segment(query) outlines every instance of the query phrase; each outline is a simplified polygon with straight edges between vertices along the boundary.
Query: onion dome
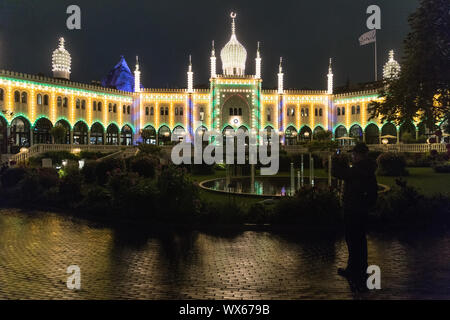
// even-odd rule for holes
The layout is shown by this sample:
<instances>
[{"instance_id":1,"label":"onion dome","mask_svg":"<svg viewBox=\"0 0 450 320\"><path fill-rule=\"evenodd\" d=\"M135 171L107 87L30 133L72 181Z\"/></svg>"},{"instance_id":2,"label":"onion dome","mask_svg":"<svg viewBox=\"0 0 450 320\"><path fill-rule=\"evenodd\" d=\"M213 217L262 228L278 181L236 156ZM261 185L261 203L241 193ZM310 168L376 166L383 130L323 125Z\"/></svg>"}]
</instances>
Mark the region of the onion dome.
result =
<instances>
[{"instance_id":1,"label":"onion dome","mask_svg":"<svg viewBox=\"0 0 450 320\"><path fill-rule=\"evenodd\" d=\"M231 12L232 24L232 34L229 42L225 45L221 51L220 56L221 56L223 72L225 76L243 76L245 73L245 67L247 54L246 50L242 44L237 40L235 32L235 22L236 14Z\"/></svg>"}]
</instances>

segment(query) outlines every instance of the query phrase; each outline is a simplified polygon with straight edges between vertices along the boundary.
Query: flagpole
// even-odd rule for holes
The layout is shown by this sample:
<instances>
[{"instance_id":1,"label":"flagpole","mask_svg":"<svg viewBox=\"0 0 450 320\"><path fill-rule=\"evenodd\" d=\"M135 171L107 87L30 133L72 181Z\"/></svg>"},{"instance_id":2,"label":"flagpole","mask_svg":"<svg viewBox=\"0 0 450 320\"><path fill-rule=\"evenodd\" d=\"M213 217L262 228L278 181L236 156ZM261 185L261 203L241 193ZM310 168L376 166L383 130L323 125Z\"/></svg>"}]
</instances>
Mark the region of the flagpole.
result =
<instances>
[{"instance_id":1,"label":"flagpole","mask_svg":"<svg viewBox=\"0 0 450 320\"><path fill-rule=\"evenodd\" d=\"M377 76L377 40L375 36L375 40L374 44L375 43L374 47L375 51L375 81L378 81Z\"/></svg>"}]
</instances>

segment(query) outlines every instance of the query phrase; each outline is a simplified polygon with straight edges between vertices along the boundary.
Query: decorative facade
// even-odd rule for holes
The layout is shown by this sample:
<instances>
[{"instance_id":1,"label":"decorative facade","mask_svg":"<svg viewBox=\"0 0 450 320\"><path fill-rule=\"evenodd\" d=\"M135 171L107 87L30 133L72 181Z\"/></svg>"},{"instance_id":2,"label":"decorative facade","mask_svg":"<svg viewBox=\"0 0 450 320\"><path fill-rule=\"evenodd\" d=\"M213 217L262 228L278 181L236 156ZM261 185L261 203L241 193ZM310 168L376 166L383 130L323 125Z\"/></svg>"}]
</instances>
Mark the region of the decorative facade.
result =
<instances>
[{"instance_id":1,"label":"decorative facade","mask_svg":"<svg viewBox=\"0 0 450 320\"><path fill-rule=\"evenodd\" d=\"M239 129L260 131L268 128L280 132L282 144L290 145L305 139L314 139L314 134L322 130L331 130L335 138L349 136L372 143L379 143L383 124L378 121L369 121L368 108L370 101L378 99L377 89L341 94L333 94L333 73L330 59L327 75L324 71L324 90L284 90L282 59L280 59L278 78L278 90L265 90L262 85L261 70L262 61L259 43L255 58L255 75L246 75L247 51L238 40L235 21L236 15L232 14L232 27L230 39L220 52L223 74L217 74L216 55L213 41L210 62L210 89L195 89L195 68L190 57L187 72L187 89L147 89L141 87L139 63L137 59L134 75L122 60L103 82L103 86L85 84L69 81L71 64L70 55L65 48L63 38L53 56L53 66L54 78L49 78L0 70L0 137L1 153L18 152L21 148L40 143L107 144L134 144L141 141L140 131L149 128L152 137L146 143L170 144L171 134L176 129L184 130L188 140L199 127L205 130L217 129L222 131ZM67 128L67 138L56 142L49 132L56 124ZM386 134L398 134L398 128L391 124L386 124L391 126ZM117 70L125 70L126 75L122 84L122 73L116 74ZM118 81L122 87L124 91L115 89Z\"/></svg>"}]
</instances>

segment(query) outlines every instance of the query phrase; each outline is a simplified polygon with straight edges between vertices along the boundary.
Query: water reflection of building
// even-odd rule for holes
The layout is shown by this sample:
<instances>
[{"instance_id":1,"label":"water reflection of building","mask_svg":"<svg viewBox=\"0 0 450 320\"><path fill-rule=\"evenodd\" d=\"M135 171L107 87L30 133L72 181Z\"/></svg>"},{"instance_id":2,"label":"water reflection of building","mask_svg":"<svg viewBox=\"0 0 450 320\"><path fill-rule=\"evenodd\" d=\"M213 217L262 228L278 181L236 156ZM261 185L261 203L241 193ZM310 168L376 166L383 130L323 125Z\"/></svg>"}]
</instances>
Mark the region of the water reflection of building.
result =
<instances>
[{"instance_id":1,"label":"water reflection of building","mask_svg":"<svg viewBox=\"0 0 450 320\"><path fill-rule=\"evenodd\" d=\"M380 133L396 136L401 128L375 120L368 121L368 102L378 98L376 85L364 90L336 93L333 84L333 73L330 59L327 75L324 69L324 83L328 86L322 90L285 90L284 85L284 72L282 59L278 68L278 88L274 90L263 89L261 74L262 62L260 45L254 56L254 74L247 75L247 50L238 40L238 30L235 23L236 15L232 14L230 39L221 50L222 74L218 74L216 51L213 43L210 60L210 89L194 89L195 67L190 60L187 69L187 89L144 89L140 80L141 72L138 59L133 73L123 57L101 84L87 84L71 81L71 57L62 38L52 57L53 65L53 78L0 70L0 145L2 153L7 152L7 140L12 144L10 152L16 153L23 147L38 143L55 143L50 133L52 126L64 126L68 132L66 138L57 143L94 144L132 144L141 139L140 134L141 129L149 129L148 143L169 144L173 130L179 129L185 132L187 137L199 128L206 130L216 129L221 131L241 129L259 131L263 129L277 130L282 136L282 143L295 145L298 141L313 139L315 134L324 130L332 131L335 138L350 136L372 143L379 143ZM388 75L397 74L399 70L392 54L385 68ZM404 124L403 130L419 133L420 124Z\"/></svg>"}]
</instances>

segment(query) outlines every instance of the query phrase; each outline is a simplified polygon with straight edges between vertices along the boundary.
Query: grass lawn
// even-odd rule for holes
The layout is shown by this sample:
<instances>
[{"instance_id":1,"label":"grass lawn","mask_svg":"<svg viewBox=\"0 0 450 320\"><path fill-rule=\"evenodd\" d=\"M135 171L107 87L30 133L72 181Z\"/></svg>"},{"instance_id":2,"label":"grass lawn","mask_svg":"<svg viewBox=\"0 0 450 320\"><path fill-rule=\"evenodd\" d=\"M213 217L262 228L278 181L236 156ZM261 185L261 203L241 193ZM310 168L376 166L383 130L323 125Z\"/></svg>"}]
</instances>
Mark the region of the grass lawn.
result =
<instances>
[{"instance_id":1,"label":"grass lawn","mask_svg":"<svg viewBox=\"0 0 450 320\"><path fill-rule=\"evenodd\" d=\"M445 193L450 194L450 174L440 173L435 173L432 168L408 168L409 176L404 177L409 184L417 188L418 190L426 195L431 195L439 193ZM203 200L213 202L223 202L234 201L240 206L245 209L250 207L254 203L264 200L264 198L247 196L228 196L228 195L206 190L200 189L200 195ZM215 174L211 175L200 175L192 176L192 180L198 183L206 180L225 177L225 171L216 170ZM391 187L395 186L395 181L396 177L389 177L377 176L377 182ZM327 171L323 169L315 169L315 176L325 178L327 177ZM289 176L289 172L281 172L276 175L279 176ZM305 169L304 173L305 177L309 177L309 170ZM259 175L258 171L255 175Z\"/></svg>"},{"instance_id":2,"label":"grass lawn","mask_svg":"<svg viewBox=\"0 0 450 320\"><path fill-rule=\"evenodd\" d=\"M409 176L404 177L408 184L418 189L422 193L426 195L431 195L439 193L450 194L450 174L446 173L435 173L432 168L408 168ZM378 176L377 179L379 183L384 184L390 186L394 186L396 177L384 177Z\"/></svg>"}]
</instances>

